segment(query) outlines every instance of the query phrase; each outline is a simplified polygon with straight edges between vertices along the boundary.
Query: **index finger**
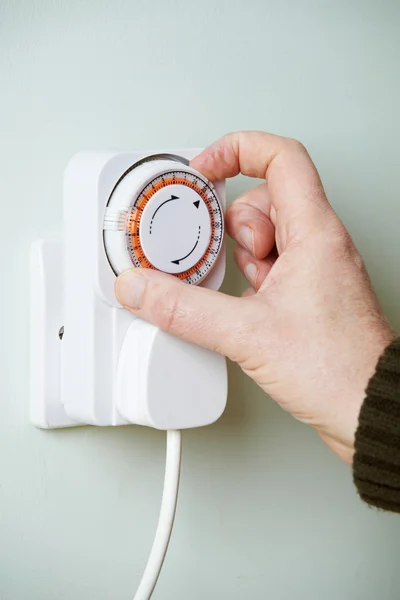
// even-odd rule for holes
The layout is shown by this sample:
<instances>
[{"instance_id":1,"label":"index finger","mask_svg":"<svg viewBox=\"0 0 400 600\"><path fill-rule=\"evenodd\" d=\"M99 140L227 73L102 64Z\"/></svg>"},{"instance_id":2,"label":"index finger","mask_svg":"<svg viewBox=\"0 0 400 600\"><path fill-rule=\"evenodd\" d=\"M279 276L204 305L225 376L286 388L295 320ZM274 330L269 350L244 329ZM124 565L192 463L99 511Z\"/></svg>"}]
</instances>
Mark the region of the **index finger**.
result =
<instances>
[{"instance_id":1,"label":"index finger","mask_svg":"<svg viewBox=\"0 0 400 600\"><path fill-rule=\"evenodd\" d=\"M224 136L207 148L191 161L191 165L212 181L233 177L241 173L246 176L258 178L265 178L268 184L272 205L278 210L290 205L291 210L317 204L328 203L317 171L307 151L301 143L289 138L282 137L264 132L249 131L231 133Z\"/></svg>"}]
</instances>

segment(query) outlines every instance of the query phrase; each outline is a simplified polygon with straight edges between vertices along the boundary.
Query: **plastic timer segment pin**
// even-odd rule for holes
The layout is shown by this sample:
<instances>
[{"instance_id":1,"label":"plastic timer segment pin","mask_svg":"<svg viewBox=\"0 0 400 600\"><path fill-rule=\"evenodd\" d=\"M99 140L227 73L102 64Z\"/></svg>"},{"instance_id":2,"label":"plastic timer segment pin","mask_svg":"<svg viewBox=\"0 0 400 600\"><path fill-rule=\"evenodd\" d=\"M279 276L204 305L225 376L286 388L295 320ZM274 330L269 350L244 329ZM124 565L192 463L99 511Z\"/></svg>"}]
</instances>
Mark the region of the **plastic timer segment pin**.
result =
<instances>
[{"instance_id":1,"label":"plastic timer segment pin","mask_svg":"<svg viewBox=\"0 0 400 600\"><path fill-rule=\"evenodd\" d=\"M116 275L131 267L144 267L169 273L190 284L198 284L208 275L215 263L222 245L224 231L223 210L213 185L198 172L190 167L185 159L169 155L157 155L140 162L127 171L120 179L112 191L105 212L103 233L105 249L109 262Z\"/></svg>"}]
</instances>

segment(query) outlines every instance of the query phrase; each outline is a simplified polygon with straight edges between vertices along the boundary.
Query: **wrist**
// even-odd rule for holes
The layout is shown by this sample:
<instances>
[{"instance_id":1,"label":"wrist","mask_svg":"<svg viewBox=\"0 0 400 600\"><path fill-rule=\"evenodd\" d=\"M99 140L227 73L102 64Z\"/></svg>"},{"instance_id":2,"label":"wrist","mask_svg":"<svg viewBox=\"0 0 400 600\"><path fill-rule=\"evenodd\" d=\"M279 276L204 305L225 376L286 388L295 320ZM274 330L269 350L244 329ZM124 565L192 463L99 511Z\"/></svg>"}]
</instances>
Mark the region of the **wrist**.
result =
<instances>
[{"instance_id":1,"label":"wrist","mask_svg":"<svg viewBox=\"0 0 400 600\"><path fill-rule=\"evenodd\" d=\"M330 426L317 431L334 453L338 455L344 462L352 464L355 451L355 440L360 418L360 412L367 397L369 385L376 375L377 365L387 349L396 338L396 333L386 324L368 338L360 341L360 353L358 363L353 365L349 374L347 390L343 389L342 399L336 403Z\"/></svg>"}]
</instances>

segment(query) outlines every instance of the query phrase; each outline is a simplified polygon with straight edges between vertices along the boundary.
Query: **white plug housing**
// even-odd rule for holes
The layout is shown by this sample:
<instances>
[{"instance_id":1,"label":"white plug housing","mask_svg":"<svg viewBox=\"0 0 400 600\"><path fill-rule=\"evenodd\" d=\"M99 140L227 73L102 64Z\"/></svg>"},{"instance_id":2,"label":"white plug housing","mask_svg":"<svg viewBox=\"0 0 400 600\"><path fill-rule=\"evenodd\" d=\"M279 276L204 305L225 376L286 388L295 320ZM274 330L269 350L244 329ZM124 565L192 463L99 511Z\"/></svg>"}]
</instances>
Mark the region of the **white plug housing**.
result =
<instances>
[{"instance_id":1,"label":"white plug housing","mask_svg":"<svg viewBox=\"0 0 400 600\"><path fill-rule=\"evenodd\" d=\"M164 430L192 428L210 424L220 417L225 407L227 390L226 385L226 366L224 358L209 351L173 337L140 319L136 319L129 328L123 341L118 365L115 390L117 407L120 413L127 421Z\"/></svg>"},{"instance_id":2,"label":"white plug housing","mask_svg":"<svg viewBox=\"0 0 400 600\"><path fill-rule=\"evenodd\" d=\"M175 338L136 318L119 305L114 294L115 274L105 251L103 230L106 207L117 185L134 166L155 153L135 152L131 153L91 153L76 155L68 165L64 183L64 242L42 241L35 244L32 257L31 419L38 427L51 428L89 424L102 426L135 423L162 429L178 429L206 425L218 419L226 406L227 380L225 360L216 354ZM198 269L199 285L215 289L220 287L225 273L225 249L222 241L209 272ZM173 156L175 160L183 159L178 169L193 173L187 163L199 150L179 150ZM222 210L225 206L225 182L216 182L209 193L215 193ZM162 230L162 219L179 214L177 202L173 212L158 211L158 230ZM58 330L63 325L65 330L62 340L58 340ZM157 167L154 163L144 170L150 173ZM132 200L139 190L132 189ZM185 192L182 197L193 199ZM186 231L182 243L188 239ZM199 174L200 183L206 185ZM151 238L153 246L158 241ZM179 246L174 242L173 249Z\"/></svg>"}]
</instances>

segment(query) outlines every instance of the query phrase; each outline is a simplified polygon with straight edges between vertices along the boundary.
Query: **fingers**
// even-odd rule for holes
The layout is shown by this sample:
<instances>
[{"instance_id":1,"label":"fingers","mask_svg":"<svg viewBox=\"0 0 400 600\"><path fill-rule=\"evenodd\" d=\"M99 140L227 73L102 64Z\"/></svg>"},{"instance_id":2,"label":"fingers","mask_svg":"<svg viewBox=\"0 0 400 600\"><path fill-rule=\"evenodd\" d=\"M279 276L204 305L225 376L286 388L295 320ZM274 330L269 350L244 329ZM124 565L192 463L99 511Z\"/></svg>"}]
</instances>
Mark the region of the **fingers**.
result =
<instances>
[{"instance_id":1,"label":"fingers","mask_svg":"<svg viewBox=\"0 0 400 600\"><path fill-rule=\"evenodd\" d=\"M241 297L245 298L247 297L251 297L255 295L256 293L256 292L252 287L248 287L242 294Z\"/></svg>"},{"instance_id":2,"label":"fingers","mask_svg":"<svg viewBox=\"0 0 400 600\"><path fill-rule=\"evenodd\" d=\"M288 147L288 139L262 132L250 131L229 133L215 142L191 161L192 166L200 171L208 178L212 180L220 180L233 177L240 173L247 176L257 178L265 178L268 168L275 158Z\"/></svg>"},{"instance_id":3,"label":"fingers","mask_svg":"<svg viewBox=\"0 0 400 600\"><path fill-rule=\"evenodd\" d=\"M263 282L271 270L276 260L276 258L274 254L262 260L255 259L253 255L243 248L239 246L237 246L234 251L234 255L236 263L240 270L254 290L258 291Z\"/></svg>"},{"instance_id":4,"label":"fingers","mask_svg":"<svg viewBox=\"0 0 400 600\"><path fill-rule=\"evenodd\" d=\"M261 212L266 216L273 219L273 215L271 215L271 211L273 211L269 195L267 182L263 182L247 191L236 199L233 204L236 205L242 204L247 205L259 210Z\"/></svg>"},{"instance_id":5,"label":"fingers","mask_svg":"<svg viewBox=\"0 0 400 600\"><path fill-rule=\"evenodd\" d=\"M270 204L267 185L264 183L252 189L241 196L229 206L226 216L226 225L229 235L239 244L248 250L256 259L263 259L269 254L275 243L275 228L269 216L270 212Z\"/></svg>"},{"instance_id":6,"label":"fingers","mask_svg":"<svg viewBox=\"0 0 400 600\"><path fill-rule=\"evenodd\" d=\"M226 135L205 150L192 160L191 165L212 180L216 180L236 176L239 172L250 177L265 178L267 182L271 206L277 211L286 223L298 220L304 224L308 222L314 226L315 215L322 219L329 207L318 173L305 148L297 141L262 132L240 132Z\"/></svg>"},{"instance_id":7,"label":"fingers","mask_svg":"<svg viewBox=\"0 0 400 600\"><path fill-rule=\"evenodd\" d=\"M245 299L232 297L203 288L188 285L173 277L160 272L146 269L132 269L122 273L116 281L116 296L122 305L136 315L172 334L188 341L218 352L236 361L244 360L246 345L246 329L252 321L252 312Z\"/></svg>"}]
</instances>

